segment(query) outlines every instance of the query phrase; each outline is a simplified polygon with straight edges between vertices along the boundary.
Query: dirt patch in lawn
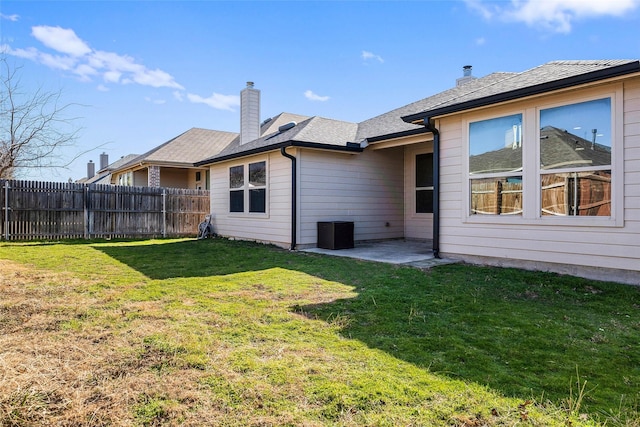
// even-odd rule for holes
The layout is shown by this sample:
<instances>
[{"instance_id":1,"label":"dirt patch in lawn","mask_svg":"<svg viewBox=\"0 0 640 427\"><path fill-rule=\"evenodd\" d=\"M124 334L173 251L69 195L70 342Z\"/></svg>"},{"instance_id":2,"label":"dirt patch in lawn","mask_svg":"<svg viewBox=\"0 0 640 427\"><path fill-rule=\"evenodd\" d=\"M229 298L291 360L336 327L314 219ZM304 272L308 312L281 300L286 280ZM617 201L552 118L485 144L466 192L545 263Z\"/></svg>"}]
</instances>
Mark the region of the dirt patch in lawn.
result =
<instances>
[{"instance_id":1,"label":"dirt patch in lawn","mask_svg":"<svg viewBox=\"0 0 640 427\"><path fill-rule=\"evenodd\" d=\"M155 425L167 420L181 420L181 425L196 425L225 411L206 399L199 385L203 372L174 362L174 356L144 343L144 337L163 328L161 320L155 324L131 322L127 329L108 325L120 321L129 310L113 310L113 319L78 323L92 316L92 310L100 307L103 314L107 301L96 299L87 289L92 285L62 274L38 271L6 260L0 260L0 394L0 426L67 425ZM163 373L159 367L170 367Z\"/></svg>"}]
</instances>

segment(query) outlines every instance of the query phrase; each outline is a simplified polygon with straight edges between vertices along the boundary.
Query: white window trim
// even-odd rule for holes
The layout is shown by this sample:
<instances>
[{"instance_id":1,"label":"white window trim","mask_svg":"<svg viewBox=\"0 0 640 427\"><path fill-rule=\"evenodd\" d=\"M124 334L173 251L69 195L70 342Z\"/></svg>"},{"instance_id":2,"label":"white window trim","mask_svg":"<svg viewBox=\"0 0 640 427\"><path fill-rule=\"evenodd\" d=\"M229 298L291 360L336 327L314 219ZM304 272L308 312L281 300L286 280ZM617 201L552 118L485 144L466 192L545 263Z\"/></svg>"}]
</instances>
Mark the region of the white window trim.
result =
<instances>
[{"instance_id":1,"label":"white window trim","mask_svg":"<svg viewBox=\"0 0 640 427\"><path fill-rule=\"evenodd\" d=\"M229 164L226 169L227 181L227 216L231 218L269 218L269 174L270 176L269 166L270 162L266 159L257 159L255 160ZM249 192L251 189L249 185L249 164L265 162L265 170L266 174L265 179L265 186L257 187L253 189L265 189L265 212L249 212L250 206ZM243 189L244 205L244 212L230 212L229 196L232 190L239 190ZM231 188L229 180L229 173L230 169L237 166L243 166L244 180L243 187L234 189Z\"/></svg>"},{"instance_id":2,"label":"white window trim","mask_svg":"<svg viewBox=\"0 0 640 427\"><path fill-rule=\"evenodd\" d=\"M624 104L623 87L620 82L612 86L608 86L606 90L600 88L588 89L567 101L566 94L551 97L543 103L539 103L532 107L523 109L503 110L491 114L475 113L462 120L462 160L461 183L462 207L461 218L463 223L518 225L544 225L570 227L624 227ZM540 135L540 110L605 98L611 98L611 106L612 124L611 128L612 156L611 166L613 183L611 190L612 204L610 217L584 216L558 217L541 215L540 156L538 143ZM470 215L469 138L469 123L495 118L518 113L523 115L523 216L507 215ZM610 169L607 167L595 167L587 170Z\"/></svg>"}]
</instances>

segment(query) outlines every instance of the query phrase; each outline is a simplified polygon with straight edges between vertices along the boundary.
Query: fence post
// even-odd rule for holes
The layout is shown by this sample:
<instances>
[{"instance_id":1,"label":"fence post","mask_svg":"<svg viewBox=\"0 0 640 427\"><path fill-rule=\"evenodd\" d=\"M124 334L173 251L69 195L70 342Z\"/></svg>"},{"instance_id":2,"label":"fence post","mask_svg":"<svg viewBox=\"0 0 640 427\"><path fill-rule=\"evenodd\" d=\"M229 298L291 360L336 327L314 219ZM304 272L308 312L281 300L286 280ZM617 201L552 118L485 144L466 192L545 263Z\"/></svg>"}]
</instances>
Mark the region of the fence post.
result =
<instances>
[{"instance_id":1,"label":"fence post","mask_svg":"<svg viewBox=\"0 0 640 427\"><path fill-rule=\"evenodd\" d=\"M162 202L163 210L162 208L163 218L163 230L162 235L163 233L163 238L166 238L166 211L167 213L166 206L166 189L163 188L162 197Z\"/></svg>"},{"instance_id":2,"label":"fence post","mask_svg":"<svg viewBox=\"0 0 640 427\"><path fill-rule=\"evenodd\" d=\"M84 201L83 205L84 213L84 239L86 240L90 238L89 221L89 209L88 205L89 201L89 186L85 184L84 189Z\"/></svg>"},{"instance_id":3,"label":"fence post","mask_svg":"<svg viewBox=\"0 0 640 427\"><path fill-rule=\"evenodd\" d=\"M9 239L9 185L9 180L5 181L5 198L4 209L5 213L4 218L4 228L5 240L8 241Z\"/></svg>"}]
</instances>

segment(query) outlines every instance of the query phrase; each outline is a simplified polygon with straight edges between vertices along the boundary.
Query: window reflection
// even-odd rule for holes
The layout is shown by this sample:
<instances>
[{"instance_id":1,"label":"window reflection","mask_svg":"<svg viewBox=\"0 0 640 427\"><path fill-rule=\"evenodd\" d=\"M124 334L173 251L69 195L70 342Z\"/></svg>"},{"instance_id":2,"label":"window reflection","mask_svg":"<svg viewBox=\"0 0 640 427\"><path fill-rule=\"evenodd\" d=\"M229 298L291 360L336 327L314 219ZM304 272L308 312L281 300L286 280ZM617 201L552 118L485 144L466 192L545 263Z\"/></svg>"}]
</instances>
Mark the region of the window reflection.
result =
<instances>
[{"instance_id":1,"label":"window reflection","mask_svg":"<svg viewBox=\"0 0 640 427\"><path fill-rule=\"evenodd\" d=\"M522 166L522 114L507 116L470 123L469 130L469 148L470 152L469 163L469 170L471 174L497 173L521 170Z\"/></svg>"}]
</instances>

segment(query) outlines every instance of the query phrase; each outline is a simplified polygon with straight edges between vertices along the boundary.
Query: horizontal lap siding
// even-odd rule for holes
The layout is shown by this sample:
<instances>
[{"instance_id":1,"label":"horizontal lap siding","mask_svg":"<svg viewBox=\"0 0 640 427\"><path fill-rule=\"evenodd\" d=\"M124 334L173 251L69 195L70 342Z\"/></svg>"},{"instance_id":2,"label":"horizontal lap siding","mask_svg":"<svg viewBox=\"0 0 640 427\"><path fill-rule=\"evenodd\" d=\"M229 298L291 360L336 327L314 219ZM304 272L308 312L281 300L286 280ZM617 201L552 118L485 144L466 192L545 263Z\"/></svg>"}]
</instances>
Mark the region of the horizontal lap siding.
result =
<instances>
[{"instance_id":1,"label":"horizontal lap siding","mask_svg":"<svg viewBox=\"0 0 640 427\"><path fill-rule=\"evenodd\" d=\"M466 180L462 171L466 153L463 141L463 122L460 116L442 119L439 124L441 133L441 232L440 241L441 251L452 256L474 255L473 256L576 265L588 267L600 267L636 271L640 270L640 82L637 78L633 83L624 85L624 213L624 227L614 227L547 225L540 220L522 224L494 223L465 223L464 202ZM504 112L530 107L524 103ZM572 101L568 94L566 102Z\"/></svg>"},{"instance_id":2,"label":"horizontal lap siding","mask_svg":"<svg viewBox=\"0 0 640 427\"><path fill-rule=\"evenodd\" d=\"M403 237L403 152L401 148L377 151L367 150L359 154L349 154L312 150L303 150L299 157L300 172L299 207L300 222L299 243L303 245L315 245L317 241L317 221L354 221L354 240L360 241Z\"/></svg>"},{"instance_id":3,"label":"horizontal lap siding","mask_svg":"<svg viewBox=\"0 0 640 427\"><path fill-rule=\"evenodd\" d=\"M290 245L291 205L291 161L277 152L245 158L240 161L225 162L211 166L211 209L214 215L214 231L224 237L231 237L240 239L272 243L281 246L286 246ZM261 214L243 214L229 213L229 167L253 162L267 161L267 215Z\"/></svg>"}]
</instances>

